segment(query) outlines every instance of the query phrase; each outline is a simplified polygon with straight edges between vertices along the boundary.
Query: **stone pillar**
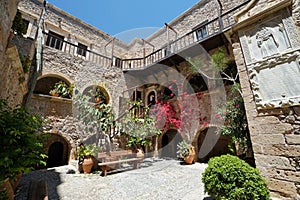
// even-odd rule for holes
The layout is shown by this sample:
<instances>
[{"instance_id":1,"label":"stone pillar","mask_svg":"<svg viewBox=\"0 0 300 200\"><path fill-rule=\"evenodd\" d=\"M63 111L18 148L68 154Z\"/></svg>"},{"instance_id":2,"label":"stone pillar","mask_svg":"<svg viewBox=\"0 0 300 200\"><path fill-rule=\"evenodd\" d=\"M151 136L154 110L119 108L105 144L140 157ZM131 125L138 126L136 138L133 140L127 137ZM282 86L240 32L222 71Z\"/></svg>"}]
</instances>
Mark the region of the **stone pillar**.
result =
<instances>
[{"instance_id":1,"label":"stone pillar","mask_svg":"<svg viewBox=\"0 0 300 200\"><path fill-rule=\"evenodd\" d=\"M298 102L293 100L299 98L300 94L297 82L299 78L299 72L292 70L293 68L298 69L299 65L294 59L298 60L298 53L299 45L297 31L293 24L294 17L289 16L287 6L288 1L276 2L257 1L257 5L254 4L243 11L246 15L240 14L237 19L238 23L234 29L233 27L232 42L233 52L237 65L244 101L256 165L263 176L267 178L269 188L273 197L284 199L300 199L300 188L299 184L300 176L300 120L299 116L300 106ZM263 34L263 42L268 41L272 36L277 45L272 47L267 44L266 49L262 49L259 45L260 34L259 31L268 29L274 31L272 34ZM294 88L293 94L289 93L290 91L286 88ZM268 8L270 13L268 13L261 8ZM280 29L281 25L284 25L284 29ZM280 8L280 12L275 10Z\"/></svg>"}]
</instances>

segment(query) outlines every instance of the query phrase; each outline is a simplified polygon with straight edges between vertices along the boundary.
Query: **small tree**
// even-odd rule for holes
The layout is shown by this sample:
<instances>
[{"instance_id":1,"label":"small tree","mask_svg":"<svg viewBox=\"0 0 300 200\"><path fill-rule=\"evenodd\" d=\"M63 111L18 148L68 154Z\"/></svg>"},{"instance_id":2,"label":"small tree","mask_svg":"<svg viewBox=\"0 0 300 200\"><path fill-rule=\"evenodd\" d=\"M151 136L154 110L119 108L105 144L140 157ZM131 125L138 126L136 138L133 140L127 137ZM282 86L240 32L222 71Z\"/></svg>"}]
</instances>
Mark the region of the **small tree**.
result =
<instances>
[{"instance_id":1,"label":"small tree","mask_svg":"<svg viewBox=\"0 0 300 200\"><path fill-rule=\"evenodd\" d=\"M221 79L227 91L227 101L221 104L219 109L215 117L224 123L224 125L218 128L217 133L228 136L232 139L233 143L237 144L239 148L244 151L253 149L252 148L248 128L242 93L240 87L236 65L233 59L229 58L226 53L224 48L219 48L218 51L211 55L211 61L210 65L220 73L221 77L216 80ZM195 66L199 63L199 59L194 60L190 60L191 65ZM230 144L229 148L233 151L235 151L235 147ZM217 78L206 76L206 78L212 80Z\"/></svg>"},{"instance_id":2,"label":"small tree","mask_svg":"<svg viewBox=\"0 0 300 200\"><path fill-rule=\"evenodd\" d=\"M126 114L121 118L120 122L120 126L123 134L127 137L128 141L127 146L134 149L139 148L139 146L144 147L148 147L152 145L152 138L153 136L157 136L161 134L161 130L156 126L156 120L154 116L149 115L149 108L148 106L144 106L142 116L139 116L134 113L135 109L136 109L141 106L141 102L139 101L135 101L128 104L133 105L133 109L130 111L126 111Z\"/></svg>"},{"instance_id":3,"label":"small tree","mask_svg":"<svg viewBox=\"0 0 300 200\"><path fill-rule=\"evenodd\" d=\"M221 106L216 116L219 119L224 120L224 125L218 128L218 133L224 135L229 136L233 142L238 145L239 149L243 152L252 149L248 126L244 104L242 94L238 80L238 74L236 70L236 65L228 57L225 52L224 48L220 48L216 53L212 55L212 64L222 75L224 80L224 84L227 88L227 99L226 103ZM233 151L235 151L235 147L230 144L229 148ZM230 84L227 87L226 83Z\"/></svg>"},{"instance_id":4,"label":"small tree","mask_svg":"<svg viewBox=\"0 0 300 200\"><path fill-rule=\"evenodd\" d=\"M115 118L110 105L103 103L92 103L91 101L91 97L84 95L80 94L77 90L76 93L77 93L73 99L74 101L74 107L77 109L75 117L82 122L85 126L85 131L88 132L92 131L96 133L97 134L102 134L106 136L106 138L110 139L106 141L109 142L108 147L110 150L110 142L111 142L114 135L109 134L109 132L110 128L116 126L116 124L114 120Z\"/></svg>"}]
</instances>

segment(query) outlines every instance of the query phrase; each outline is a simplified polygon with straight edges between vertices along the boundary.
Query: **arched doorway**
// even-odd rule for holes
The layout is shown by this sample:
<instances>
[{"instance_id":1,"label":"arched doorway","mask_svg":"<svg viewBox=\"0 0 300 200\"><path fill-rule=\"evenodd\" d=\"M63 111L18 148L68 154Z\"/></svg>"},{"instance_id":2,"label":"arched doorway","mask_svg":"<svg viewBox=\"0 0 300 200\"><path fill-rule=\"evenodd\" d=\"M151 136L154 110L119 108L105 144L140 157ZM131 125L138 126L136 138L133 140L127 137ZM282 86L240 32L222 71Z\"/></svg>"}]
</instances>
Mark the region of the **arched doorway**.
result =
<instances>
[{"instance_id":1,"label":"arched doorway","mask_svg":"<svg viewBox=\"0 0 300 200\"><path fill-rule=\"evenodd\" d=\"M62 166L63 164L63 150L64 148L62 143L60 142L54 142L54 143L50 145L48 153L47 167L53 167Z\"/></svg>"},{"instance_id":2,"label":"arched doorway","mask_svg":"<svg viewBox=\"0 0 300 200\"><path fill-rule=\"evenodd\" d=\"M182 137L181 136L178 132L177 130L171 129L172 130L168 130L162 137L162 150L161 157L177 158L177 144L182 141Z\"/></svg>"},{"instance_id":3,"label":"arched doorway","mask_svg":"<svg viewBox=\"0 0 300 200\"><path fill-rule=\"evenodd\" d=\"M186 90L188 94L192 94L201 92L206 91L208 90L207 83L207 79L201 75L199 74L195 74L197 75L193 75L189 80L186 86Z\"/></svg>"},{"instance_id":4,"label":"arched doorway","mask_svg":"<svg viewBox=\"0 0 300 200\"><path fill-rule=\"evenodd\" d=\"M211 127L204 130L199 134L198 141L198 160L201 162L208 162L208 161L211 157L223 155L229 153L230 153L228 146L230 139L228 136L219 135L216 131L218 129L215 127Z\"/></svg>"},{"instance_id":5,"label":"arched doorway","mask_svg":"<svg viewBox=\"0 0 300 200\"><path fill-rule=\"evenodd\" d=\"M69 164L68 163L70 152L70 147L67 142L62 136L54 134L52 134L50 138L49 138L46 146L48 158L47 159L47 168L51 167L55 167L65 165Z\"/></svg>"}]
</instances>

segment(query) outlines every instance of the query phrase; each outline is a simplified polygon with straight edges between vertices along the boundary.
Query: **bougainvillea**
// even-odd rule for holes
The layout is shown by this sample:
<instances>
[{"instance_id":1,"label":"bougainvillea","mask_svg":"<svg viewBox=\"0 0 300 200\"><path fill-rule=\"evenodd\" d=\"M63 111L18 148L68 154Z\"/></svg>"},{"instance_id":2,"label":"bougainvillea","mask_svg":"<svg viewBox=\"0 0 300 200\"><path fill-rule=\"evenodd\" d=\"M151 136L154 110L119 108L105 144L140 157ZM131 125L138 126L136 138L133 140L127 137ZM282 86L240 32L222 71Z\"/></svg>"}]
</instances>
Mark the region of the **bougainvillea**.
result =
<instances>
[{"instance_id":1,"label":"bougainvillea","mask_svg":"<svg viewBox=\"0 0 300 200\"><path fill-rule=\"evenodd\" d=\"M176 128L181 135L185 137L188 142L192 142L192 141L200 126L207 126L208 124L204 117L201 116L199 105L199 95L190 95L185 92L182 94L177 96L173 93L167 94L163 94L159 100L157 101L155 106L150 111L155 114L157 122L156 126L161 129L167 130L171 128Z\"/></svg>"}]
</instances>

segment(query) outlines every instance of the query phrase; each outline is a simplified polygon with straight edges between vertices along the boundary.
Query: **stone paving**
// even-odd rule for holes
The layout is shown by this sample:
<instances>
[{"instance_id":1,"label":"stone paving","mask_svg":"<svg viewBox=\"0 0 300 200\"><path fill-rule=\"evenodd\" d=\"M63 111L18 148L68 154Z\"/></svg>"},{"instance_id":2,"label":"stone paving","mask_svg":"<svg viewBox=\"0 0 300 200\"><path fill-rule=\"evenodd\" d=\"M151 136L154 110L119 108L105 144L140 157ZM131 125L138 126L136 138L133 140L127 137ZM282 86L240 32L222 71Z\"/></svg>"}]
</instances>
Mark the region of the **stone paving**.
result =
<instances>
[{"instance_id":1,"label":"stone paving","mask_svg":"<svg viewBox=\"0 0 300 200\"><path fill-rule=\"evenodd\" d=\"M202 173L207 165L206 164L196 163L192 165L185 165L177 160L156 159L146 158L140 169L133 170L128 165L125 170L112 172L105 177L99 176L99 173L87 174L81 174L77 173L69 175L70 169L76 169L71 165L35 171L28 174L23 175L21 182L20 182L15 200L23 200L27 199L27 190L29 186L29 182L34 179L39 180L43 179L46 180L48 189L48 196L50 200L57 200L55 199L68 200L84 199L91 200L96 199L115 200L124 199L128 200L133 199L169 199L185 199L189 200L200 199L210 199L204 192L203 184L201 181Z\"/></svg>"}]
</instances>

